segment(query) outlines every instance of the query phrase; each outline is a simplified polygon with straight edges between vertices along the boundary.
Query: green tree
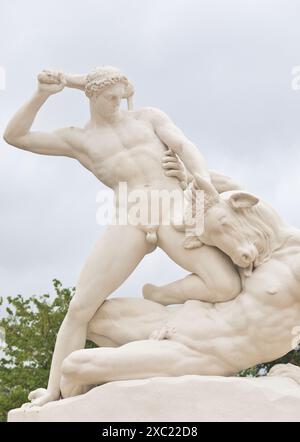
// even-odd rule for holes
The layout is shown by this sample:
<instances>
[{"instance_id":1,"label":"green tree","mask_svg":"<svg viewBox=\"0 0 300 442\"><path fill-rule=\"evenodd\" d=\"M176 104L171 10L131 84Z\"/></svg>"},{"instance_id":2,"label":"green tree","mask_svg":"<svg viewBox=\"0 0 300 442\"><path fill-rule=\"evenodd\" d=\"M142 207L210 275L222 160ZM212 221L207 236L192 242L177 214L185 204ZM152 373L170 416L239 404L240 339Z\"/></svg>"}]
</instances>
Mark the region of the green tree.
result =
<instances>
[{"instance_id":1,"label":"green tree","mask_svg":"<svg viewBox=\"0 0 300 442\"><path fill-rule=\"evenodd\" d=\"M11 409L20 407L23 403L28 402L27 398L30 391L40 387L46 387L48 379L53 351L58 331L67 311L70 301L74 293L74 288L62 288L62 284L58 280L53 280L56 295L54 298L46 294L39 296L33 296L27 299L20 295L7 298L8 305L5 317L0 320L0 327L5 330L5 336L6 344L2 352L0 362L0 421L7 421L7 412ZM92 347L93 343L88 343L86 347Z\"/></svg>"},{"instance_id":2,"label":"green tree","mask_svg":"<svg viewBox=\"0 0 300 442\"><path fill-rule=\"evenodd\" d=\"M254 367L242 371L236 376L243 377L255 377L262 376L266 375L273 366L279 364L286 364L290 363L295 365L300 366L300 349L298 349L288 353L288 354L281 358L276 360L269 363L266 363L260 364Z\"/></svg>"}]
</instances>

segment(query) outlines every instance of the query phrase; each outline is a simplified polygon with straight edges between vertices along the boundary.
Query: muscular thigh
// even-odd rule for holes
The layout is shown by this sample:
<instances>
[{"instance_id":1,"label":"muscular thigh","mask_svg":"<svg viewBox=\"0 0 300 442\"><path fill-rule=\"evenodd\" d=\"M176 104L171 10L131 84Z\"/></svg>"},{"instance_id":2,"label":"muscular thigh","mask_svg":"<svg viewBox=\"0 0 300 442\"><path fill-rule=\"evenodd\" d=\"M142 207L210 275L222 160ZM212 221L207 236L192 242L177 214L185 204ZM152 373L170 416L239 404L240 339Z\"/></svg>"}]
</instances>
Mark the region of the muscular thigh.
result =
<instances>
[{"instance_id":1,"label":"muscular thigh","mask_svg":"<svg viewBox=\"0 0 300 442\"><path fill-rule=\"evenodd\" d=\"M160 226L158 233L158 244L168 255L176 263L188 271L196 274L202 278L205 282L213 287L221 288L221 286L236 285L238 294L240 287L240 278L230 258L216 248L203 245L204 246L190 250L183 247L184 233L176 231L172 226Z\"/></svg>"},{"instance_id":2,"label":"muscular thigh","mask_svg":"<svg viewBox=\"0 0 300 442\"><path fill-rule=\"evenodd\" d=\"M199 363L201 358L198 353L180 343L166 340L161 341L149 340L142 340L125 344L117 348L104 348L85 350L73 354L73 357L77 359L77 371L78 381L84 384L100 384L111 381L135 379L143 379L160 376L179 376L199 373Z\"/></svg>"},{"instance_id":3,"label":"muscular thigh","mask_svg":"<svg viewBox=\"0 0 300 442\"><path fill-rule=\"evenodd\" d=\"M97 243L87 260L84 266L78 281L75 295L71 303L71 307L79 312L89 321L106 298L120 286L128 277L133 271L142 259L149 251L150 247L145 238L145 234L138 228L130 226L110 226L106 230Z\"/></svg>"},{"instance_id":4,"label":"muscular thigh","mask_svg":"<svg viewBox=\"0 0 300 442\"><path fill-rule=\"evenodd\" d=\"M163 306L154 302L143 299L135 298L114 298L106 301L103 304L98 310L92 319L89 324L88 333L89 338L99 345L103 345L106 339L118 346L134 341L148 339L150 335L155 329L159 328L166 322L170 315L170 310Z\"/></svg>"}]
</instances>

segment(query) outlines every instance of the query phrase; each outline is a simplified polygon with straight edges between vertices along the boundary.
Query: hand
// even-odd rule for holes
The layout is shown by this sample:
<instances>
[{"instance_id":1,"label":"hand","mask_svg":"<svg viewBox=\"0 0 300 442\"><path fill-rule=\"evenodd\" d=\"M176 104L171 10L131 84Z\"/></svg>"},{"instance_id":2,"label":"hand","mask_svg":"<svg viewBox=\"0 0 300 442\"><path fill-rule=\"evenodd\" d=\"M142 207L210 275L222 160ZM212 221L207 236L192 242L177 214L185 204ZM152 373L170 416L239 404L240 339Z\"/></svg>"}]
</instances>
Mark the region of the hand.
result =
<instances>
[{"instance_id":1,"label":"hand","mask_svg":"<svg viewBox=\"0 0 300 442\"><path fill-rule=\"evenodd\" d=\"M290 364L278 364L272 367L268 374L268 376L277 377L285 377L293 379L296 382L300 385L300 367L294 365L289 363Z\"/></svg>"},{"instance_id":2,"label":"hand","mask_svg":"<svg viewBox=\"0 0 300 442\"><path fill-rule=\"evenodd\" d=\"M55 94L62 91L66 85L66 81L63 73L59 71L55 71L43 70L38 76L38 88L40 92L48 93L50 95Z\"/></svg>"},{"instance_id":3,"label":"hand","mask_svg":"<svg viewBox=\"0 0 300 442\"><path fill-rule=\"evenodd\" d=\"M43 388L38 388L40 389L35 390L29 394L28 398L31 403L27 404L26 403L26 407L41 406L45 405L46 403L58 400L60 398L60 394L59 393L57 394L48 390Z\"/></svg>"},{"instance_id":4,"label":"hand","mask_svg":"<svg viewBox=\"0 0 300 442\"><path fill-rule=\"evenodd\" d=\"M182 163L176 155L175 153L170 150L166 150L165 155L162 159L162 166L165 170L165 175L169 177L174 177L178 179L183 190L186 190L187 186L187 175L184 167Z\"/></svg>"}]
</instances>

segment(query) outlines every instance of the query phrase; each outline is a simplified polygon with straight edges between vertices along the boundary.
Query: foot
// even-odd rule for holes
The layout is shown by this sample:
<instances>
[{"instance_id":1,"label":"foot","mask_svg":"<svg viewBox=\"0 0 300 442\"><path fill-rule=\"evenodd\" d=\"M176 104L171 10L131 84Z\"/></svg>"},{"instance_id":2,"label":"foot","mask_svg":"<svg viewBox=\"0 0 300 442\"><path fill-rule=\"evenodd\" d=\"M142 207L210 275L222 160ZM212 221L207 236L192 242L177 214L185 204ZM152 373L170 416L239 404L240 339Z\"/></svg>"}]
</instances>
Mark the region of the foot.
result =
<instances>
[{"instance_id":1,"label":"foot","mask_svg":"<svg viewBox=\"0 0 300 442\"><path fill-rule=\"evenodd\" d=\"M46 389L40 388L36 390L35 390L29 394L28 398L30 402L30 403L23 405L26 407L42 406L50 402L58 400L60 398L60 394L58 392L57 394L50 391Z\"/></svg>"},{"instance_id":2,"label":"foot","mask_svg":"<svg viewBox=\"0 0 300 442\"><path fill-rule=\"evenodd\" d=\"M171 288L167 286L161 286L161 287L151 284L146 284L143 288L143 295L144 299L161 304L161 305L166 306L176 304L180 304L186 301L183 297L180 291L179 287L173 287Z\"/></svg>"},{"instance_id":3,"label":"foot","mask_svg":"<svg viewBox=\"0 0 300 442\"><path fill-rule=\"evenodd\" d=\"M155 285L151 284L145 284L143 288L143 297L148 300L156 302L160 302L161 297L159 291L159 287Z\"/></svg>"},{"instance_id":4,"label":"foot","mask_svg":"<svg viewBox=\"0 0 300 442\"><path fill-rule=\"evenodd\" d=\"M286 377L292 379L300 385L300 367L296 366L292 364L279 364L272 367L272 368L268 374L268 376Z\"/></svg>"}]
</instances>

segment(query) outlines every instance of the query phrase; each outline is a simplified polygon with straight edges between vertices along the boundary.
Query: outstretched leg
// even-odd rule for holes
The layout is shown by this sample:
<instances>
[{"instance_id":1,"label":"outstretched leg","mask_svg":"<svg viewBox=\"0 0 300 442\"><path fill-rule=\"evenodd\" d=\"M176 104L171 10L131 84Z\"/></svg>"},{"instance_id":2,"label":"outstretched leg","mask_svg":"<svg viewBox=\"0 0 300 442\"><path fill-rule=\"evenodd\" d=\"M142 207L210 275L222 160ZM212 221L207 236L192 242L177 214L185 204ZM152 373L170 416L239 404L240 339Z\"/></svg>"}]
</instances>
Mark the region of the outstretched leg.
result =
<instances>
[{"instance_id":1,"label":"outstretched leg","mask_svg":"<svg viewBox=\"0 0 300 442\"><path fill-rule=\"evenodd\" d=\"M31 396L34 405L42 405L59 397L60 391L61 367L63 361L70 353L84 347L87 334L87 325L104 300L126 280L141 260L150 250L150 246L146 241L144 233L136 227L128 226L110 226L101 237L85 265L76 288L76 292L70 304L69 309L58 334L52 362L47 394L35 399L34 392Z\"/></svg>"},{"instance_id":2,"label":"outstretched leg","mask_svg":"<svg viewBox=\"0 0 300 442\"><path fill-rule=\"evenodd\" d=\"M165 322L169 316L169 311L159 304L139 298L114 298L105 301L97 311L88 325L87 338L95 343L100 347L117 347L133 341L146 340L152 335L155 330L163 328ZM70 378L63 376L61 380L61 389L67 397L83 394L95 385L85 385L77 384Z\"/></svg>"},{"instance_id":3,"label":"outstretched leg","mask_svg":"<svg viewBox=\"0 0 300 442\"><path fill-rule=\"evenodd\" d=\"M225 302L235 298L241 291L241 283L240 278L230 258L214 247L203 246L199 248L191 249L186 249L182 246L185 238L184 233L176 231L172 226L160 226L158 233L158 244L168 255L173 261L191 273L185 278L162 287L158 287L147 285L144 288L144 295L146 299L152 300L163 304L178 303L182 303L190 299L198 300L215 303L218 302Z\"/></svg>"},{"instance_id":4,"label":"outstretched leg","mask_svg":"<svg viewBox=\"0 0 300 442\"><path fill-rule=\"evenodd\" d=\"M199 354L195 351L178 342L167 340L158 341L156 340L144 340L129 343L117 348L101 348L77 351L71 354L63 363L61 389L64 398L69 397L91 385L97 385L112 381L136 379L142 379L161 376L178 376L192 374L198 374L199 370Z\"/></svg>"}]
</instances>

